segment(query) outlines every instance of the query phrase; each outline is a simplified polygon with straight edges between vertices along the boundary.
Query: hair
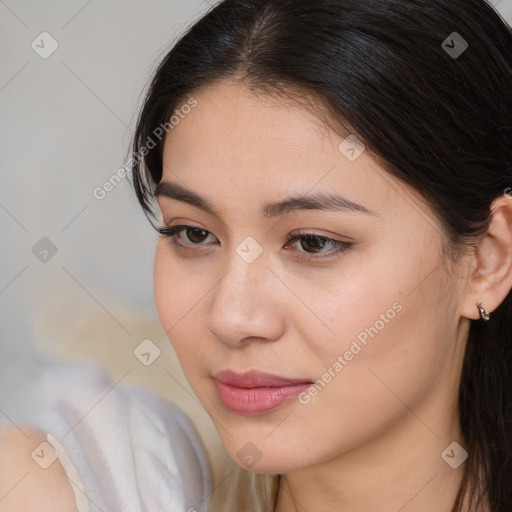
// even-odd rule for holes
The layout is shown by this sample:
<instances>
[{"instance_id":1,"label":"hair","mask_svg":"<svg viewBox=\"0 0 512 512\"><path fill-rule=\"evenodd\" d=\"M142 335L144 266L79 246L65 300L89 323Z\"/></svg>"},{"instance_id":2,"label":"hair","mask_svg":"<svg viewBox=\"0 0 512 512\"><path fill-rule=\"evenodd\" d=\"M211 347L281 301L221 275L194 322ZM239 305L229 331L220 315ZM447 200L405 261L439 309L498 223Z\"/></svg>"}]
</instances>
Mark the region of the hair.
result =
<instances>
[{"instance_id":1,"label":"hair","mask_svg":"<svg viewBox=\"0 0 512 512\"><path fill-rule=\"evenodd\" d=\"M486 231L492 215L491 204L512 185L511 153L512 29L485 0L225 0L213 7L177 41L156 70L140 112L133 142L132 176L135 193L147 217L154 217L154 187L162 179L164 138L160 138L149 152L146 148L158 126L166 125L176 109L193 93L221 80L233 80L255 92L287 97L311 109L338 133L355 133L387 172L418 191L439 219L453 262L462 247L474 246L479 236ZM469 454L453 512L462 512L466 492L473 511L487 505L492 512L511 512L512 501L512 300L510 292L486 323L472 319L464 360L459 392L459 411L463 440ZM455 31L469 44L459 56L449 53L446 45L452 46Z\"/></svg>"}]
</instances>

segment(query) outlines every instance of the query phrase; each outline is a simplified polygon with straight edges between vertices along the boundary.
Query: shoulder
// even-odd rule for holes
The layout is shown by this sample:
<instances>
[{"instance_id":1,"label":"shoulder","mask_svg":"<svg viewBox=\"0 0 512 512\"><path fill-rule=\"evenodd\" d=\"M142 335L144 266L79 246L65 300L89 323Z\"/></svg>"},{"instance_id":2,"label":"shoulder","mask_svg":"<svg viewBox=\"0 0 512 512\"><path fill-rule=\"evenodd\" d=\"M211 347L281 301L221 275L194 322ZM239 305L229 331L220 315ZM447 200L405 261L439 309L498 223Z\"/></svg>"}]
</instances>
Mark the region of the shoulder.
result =
<instances>
[{"instance_id":1,"label":"shoulder","mask_svg":"<svg viewBox=\"0 0 512 512\"><path fill-rule=\"evenodd\" d=\"M51 445L47 441L46 435L42 431L30 428L0 427L0 512L77 512L74 491L64 469Z\"/></svg>"}]
</instances>

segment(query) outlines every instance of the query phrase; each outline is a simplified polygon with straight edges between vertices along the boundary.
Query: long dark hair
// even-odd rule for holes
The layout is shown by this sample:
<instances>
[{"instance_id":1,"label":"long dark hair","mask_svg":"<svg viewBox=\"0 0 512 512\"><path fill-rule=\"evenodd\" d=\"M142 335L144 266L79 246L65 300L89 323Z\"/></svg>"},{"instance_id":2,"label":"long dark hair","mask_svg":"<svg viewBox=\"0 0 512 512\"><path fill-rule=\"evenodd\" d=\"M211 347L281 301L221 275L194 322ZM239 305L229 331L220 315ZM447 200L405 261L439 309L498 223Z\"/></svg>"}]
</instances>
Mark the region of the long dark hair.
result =
<instances>
[{"instance_id":1,"label":"long dark hair","mask_svg":"<svg viewBox=\"0 0 512 512\"><path fill-rule=\"evenodd\" d=\"M272 94L285 94L312 109L340 133L356 133L386 170L421 193L438 216L446 236L450 256L455 260L462 244L471 244L489 226L491 202L512 186L511 152L512 30L485 0L224 0L214 7L184 34L160 64L148 90L134 136L132 170L135 193L148 218L153 215L155 185L161 180L164 137L155 137L155 130L161 125L170 130L169 120L196 90L224 78L235 79L252 89ZM469 456L454 511L462 511L463 497L468 490L475 510L487 499L492 512L512 512L512 300L510 292L487 323L472 321L460 385L459 404L462 433ZM149 139L156 143L150 151L146 151Z\"/></svg>"}]
</instances>

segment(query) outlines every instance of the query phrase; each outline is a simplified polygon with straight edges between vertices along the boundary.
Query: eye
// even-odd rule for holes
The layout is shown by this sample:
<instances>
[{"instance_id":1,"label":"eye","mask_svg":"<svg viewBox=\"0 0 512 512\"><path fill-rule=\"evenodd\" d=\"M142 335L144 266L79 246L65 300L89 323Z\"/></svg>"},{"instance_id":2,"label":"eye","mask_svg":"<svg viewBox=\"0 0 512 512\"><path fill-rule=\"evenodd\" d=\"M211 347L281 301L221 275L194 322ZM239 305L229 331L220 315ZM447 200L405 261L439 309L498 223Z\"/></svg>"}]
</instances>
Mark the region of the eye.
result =
<instances>
[{"instance_id":1,"label":"eye","mask_svg":"<svg viewBox=\"0 0 512 512\"><path fill-rule=\"evenodd\" d=\"M326 259L340 254L351 248L353 244L351 243L311 233L295 232L290 240L285 244L284 248L288 249L294 245L299 259L311 260ZM188 225L179 225L171 227L159 227L155 229L163 236L170 239L174 245L183 249L188 249L193 250L194 246L206 245L211 242L216 243L220 243L218 239L210 232L199 227Z\"/></svg>"},{"instance_id":2,"label":"eye","mask_svg":"<svg viewBox=\"0 0 512 512\"><path fill-rule=\"evenodd\" d=\"M305 256L299 256L300 258L309 259L327 258L331 256L335 256L349 249L353 245L351 243L322 236L310 233L296 233L290 241L284 246L287 248L295 243L297 252L307 255Z\"/></svg>"},{"instance_id":3,"label":"eye","mask_svg":"<svg viewBox=\"0 0 512 512\"><path fill-rule=\"evenodd\" d=\"M178 246L178 240L181 244L188 245L203 245L213 240L208 240L209 236L213 237L214 241L218 239L208 231L198 227L187 225L179 225L171 227L160 227L155 229L163 236L171 239Z\"/></svg>"}]
</instances>

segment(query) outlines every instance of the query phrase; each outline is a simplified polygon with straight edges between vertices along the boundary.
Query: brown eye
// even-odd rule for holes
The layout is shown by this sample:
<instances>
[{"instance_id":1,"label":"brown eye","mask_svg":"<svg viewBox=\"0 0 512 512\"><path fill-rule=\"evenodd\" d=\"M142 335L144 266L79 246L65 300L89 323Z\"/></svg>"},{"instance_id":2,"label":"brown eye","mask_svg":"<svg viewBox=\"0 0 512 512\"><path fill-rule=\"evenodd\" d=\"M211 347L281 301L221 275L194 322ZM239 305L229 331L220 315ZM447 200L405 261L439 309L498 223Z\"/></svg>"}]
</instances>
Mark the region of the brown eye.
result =
<instances>
[{"instance_id":1,"label":"brown eye","mask_svg":"<svg viewBox=\"0 0 512 512\"><path fill-rule=\"evenodd\" d=\"M212 241L218 244L218 241L214 235L208 231L195 226L185 225L178 225L170 227L165 226L156 228L157 232L159 232L161 236L171 239L172 243L176 245L180 245L182 247L191 247L195 245L205 245ZM210 236L212 239L208 240Z\"/></svg>"},{"instance_id":2,"label":"brown eye","mask_svg":"<svg viewBox=\"0 0 512 512\"><path fill-rule=\"evenodd\" d=\"M190 228L190 227L186 229L186 236L190 242L194 243L195 244L200 244L202 243L208 238L209 232L200 228L196 228L194 227Z\"/></svg>"},{"instance_id":3,"label":"brown eye","mask_svg":"<svg viewBox=\"0 0 512 512\"><path fill-rule=\"evenodd\" d=\"M321 238L317 236L311 235L313 236L307 236L302 238L300 243L302 248L307 252L316 252L321 250L325 248L326 244L326 238Z\"/></svg>"},{"instance_id":4,"label":"brown eye","mask_svg":"<svg viewBox=\"0 0 512 512\"><path fill-rule=\"evenodd\" d=\"M308 260L315 260L326 259L332 257L339 256L352 247L352 243L334 239L310 233L299 232L294 235L285 246L286 249L293 249L299 259Z\"/></svg>"}]
</instances>

